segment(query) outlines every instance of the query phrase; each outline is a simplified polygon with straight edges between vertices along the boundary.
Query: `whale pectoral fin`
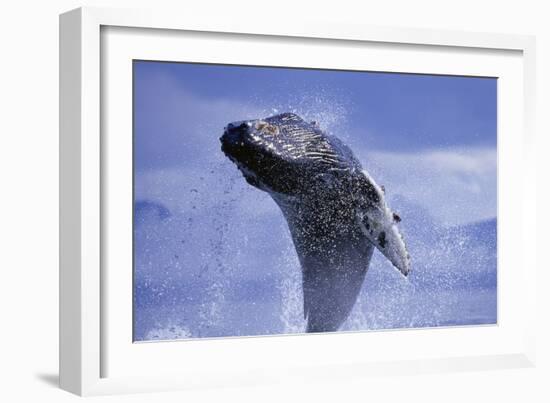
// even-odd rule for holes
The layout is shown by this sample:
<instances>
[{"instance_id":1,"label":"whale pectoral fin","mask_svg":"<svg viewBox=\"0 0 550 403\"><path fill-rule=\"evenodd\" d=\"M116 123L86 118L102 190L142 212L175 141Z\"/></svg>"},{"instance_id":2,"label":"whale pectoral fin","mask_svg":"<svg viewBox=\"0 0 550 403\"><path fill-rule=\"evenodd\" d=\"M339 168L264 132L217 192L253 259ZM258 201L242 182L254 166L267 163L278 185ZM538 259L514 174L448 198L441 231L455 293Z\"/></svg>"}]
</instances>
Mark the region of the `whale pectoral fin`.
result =
<instances>
[{"instance_id":1,"label":"whale pectoral fin","mask_svg":"<svg viewBox=\"0 0 550 403\"><path fill-rule=\"evenodd\" d=\"M402 235L397 225L401 221L401 217L390 210L385 201L385 193L368 174L367 172L363 172L358 181L358 205L356 213L357 224L366 238L406 277L410 270L410 257L408 252Z\"/></svg>"},{"instance_id":2,"label":"whale pectoral fin","mask_svg":"<svg viewBox=\"0 0 550 403\"><path fill-rule=\"evenodd\" d=\"M394 221L393 217L380 214L380 212L371 213L368 209L367 211L357 211L357 220L358 224L368 241L378 249L392 264L396 268L406 277L410 270L410 257L404 242L403 237Z\"/></svg>"},{"instance_id":3,"label":"whale pectoral fin","mask_svg":"<svg viewBox=\"0 0 550 403\"><path fill-rule=\"evenodd\" d=\"M304 308L304 315L307 322L307 332L324 332L337 331L346 319L354 306L364 280L373 250L372 245L364 243L362 238L363 245L359 245L354 243L345 245L344 242L331 252L332 256L331 262L327 262L326 258L318 258L314 256L302 257Z\"/></svg>"}]
</instances>

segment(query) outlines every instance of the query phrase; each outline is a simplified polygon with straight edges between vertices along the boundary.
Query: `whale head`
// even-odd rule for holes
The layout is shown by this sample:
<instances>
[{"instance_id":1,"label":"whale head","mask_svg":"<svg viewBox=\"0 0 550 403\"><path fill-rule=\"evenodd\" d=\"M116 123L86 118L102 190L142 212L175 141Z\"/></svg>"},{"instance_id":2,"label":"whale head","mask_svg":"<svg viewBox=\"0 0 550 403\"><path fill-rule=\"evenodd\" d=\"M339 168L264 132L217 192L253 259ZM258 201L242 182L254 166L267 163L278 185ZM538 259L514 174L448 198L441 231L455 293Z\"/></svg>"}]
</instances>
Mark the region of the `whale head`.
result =
<instances>
[{"instance_id":1,"label":"whale head","mask_svg":"<svg viewBox=\"0 0 550 403\"><path fill-rule=\"evenodd\" d=\"M312 190L321 185L338 170L352 169L357 163L346 151L339 140L323 132L315 122L307 122L294 113L284 113L263 119L247 120L234 122L227 125L221 138L222 150L240 169L248 183L265 191L288 195L298 195Z\"/></svg>"}]
</instances>

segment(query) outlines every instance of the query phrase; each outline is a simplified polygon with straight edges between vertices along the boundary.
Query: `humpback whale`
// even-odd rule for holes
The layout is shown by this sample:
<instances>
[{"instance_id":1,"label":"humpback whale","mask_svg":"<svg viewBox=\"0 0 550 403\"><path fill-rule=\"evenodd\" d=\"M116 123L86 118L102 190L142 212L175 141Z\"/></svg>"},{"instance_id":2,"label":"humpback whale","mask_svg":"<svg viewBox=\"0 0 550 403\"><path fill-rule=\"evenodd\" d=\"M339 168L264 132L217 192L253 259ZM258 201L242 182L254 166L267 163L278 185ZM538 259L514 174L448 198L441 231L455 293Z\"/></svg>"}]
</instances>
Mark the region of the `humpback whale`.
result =
<instances>
[{"instance_id":1,"label":"humpback whale","mask_svg":"<svg viewBox=\"0 0 550 403\"><path fill-rule=\"evenodd\" d=\"M316 122L308 122L293 113L284 113L262 119L248 120L229 123L220 139L222 151L239 169L249 184L269 194L279 207L286 219L302 270L303 306L307 332L320 332L337 331L351 312L363 283L374 249L379 250L405 277L410 271L410 258L397 225L401 218L389 208L385 200L385 192L363 168L351 149L335 136L323 131Z\"/></svg>"}]
</instances>

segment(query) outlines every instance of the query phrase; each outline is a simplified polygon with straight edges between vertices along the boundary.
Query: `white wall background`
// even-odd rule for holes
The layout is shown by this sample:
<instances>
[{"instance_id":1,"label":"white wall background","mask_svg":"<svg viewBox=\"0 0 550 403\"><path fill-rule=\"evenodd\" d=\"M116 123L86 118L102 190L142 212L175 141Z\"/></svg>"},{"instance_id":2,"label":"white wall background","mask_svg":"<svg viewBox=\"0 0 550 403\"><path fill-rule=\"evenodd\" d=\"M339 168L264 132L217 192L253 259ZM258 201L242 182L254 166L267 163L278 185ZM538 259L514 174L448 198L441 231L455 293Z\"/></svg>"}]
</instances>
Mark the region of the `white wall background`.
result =
<instances>
[{"instance_id":1,"label":"white wall background","mask_svg":"<svg viewBox=\"0 0 550 403\"><path fill-rule=\"evenodd\" d=\"M173 7L179 5L181 12L203 14L215 13L246 22L247 18L309 18L381 25L461 29L478 31L537 34L539 164L548 156L550 125L547 118L550 105L550 32L545 1L497 1L463 0L450 2L431 0L354 1L342 0L323 3L294 0L282 0L266 2L238 0L224 1L205 0L197 1L129 1L11 0L0 3L0 45L0 176L1 180L0 215L0 249L2 256L0 267L0 400L8 402L27 401L73 402L76 397L57 389L58 261L58 14L81 5L94 5L116 7ZM549 213L542 206L549 206L548 173L540 173L539 182L545 189L539 188L539 267L545 271L540 274L538 354L539 364L535 369L437 375L415 375L394 378L382 377L331 384L311 384L300 387L267 387L100 398L93 400L146 402L167 401L333 401L392 401L397 400L463 402L468 401L549 401L550 360L549 296L546 287L549 277L544 259L543 223L549 224Z\"/></svg>"}]
</instances>

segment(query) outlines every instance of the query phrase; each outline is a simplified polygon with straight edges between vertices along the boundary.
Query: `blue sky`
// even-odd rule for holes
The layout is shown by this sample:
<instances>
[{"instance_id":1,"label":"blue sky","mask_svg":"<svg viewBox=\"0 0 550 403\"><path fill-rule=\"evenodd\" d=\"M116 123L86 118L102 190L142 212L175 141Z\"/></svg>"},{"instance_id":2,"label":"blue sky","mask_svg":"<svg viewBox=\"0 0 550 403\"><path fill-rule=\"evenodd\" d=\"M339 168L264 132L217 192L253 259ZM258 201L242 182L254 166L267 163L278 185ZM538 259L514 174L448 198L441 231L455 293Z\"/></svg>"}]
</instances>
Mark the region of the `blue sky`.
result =
<instances>
[{"instance_id":1,"label":"blue sky","mask_svg":"<svg viewBox=\"0 0 550 403\"><path fill-rule=\"evenodd\" d=\"M135 95L135 168L137 173L151 173L156 170L199 169L207 163L225 161L217 142L224 126L231 121L264 117L278 112L294 111L308 119L319 121L322 127L341 138L350 145L368 171L387 188L419 202L437 217L450 225L470 221L478 221L496 216L496 111L497 79L486 78L274 68L136 61L134 65ZM445 205L450 198L452 205Z\"/></svg>"},{"instance_id":2,"label":"blue sky","mask_svg":"<svg viewBox=\"0 0 550 403\"><path fill-rule=\"evenodd\" d=\"M239 103L270 105L281 108L294 107L306 96L329 97L345 106L348 114L346 122L357 137L373 148L408 151L429 148L460 146L496 146L496 79L485 78L360 72L228 66L194 64L141 62L135 64L136 81L140 83L162 75L168 76L187 91L208 100L224 99ZM152 94L140 91L139 99L147 99ZM138 103L137 116L147 116L140 113L140 106L147 107L147 103ZM154 88L148 87L146 91L155 92ZM255 118L258 116L246 116L242 118Z\"/></svg>"}]
</instances>

